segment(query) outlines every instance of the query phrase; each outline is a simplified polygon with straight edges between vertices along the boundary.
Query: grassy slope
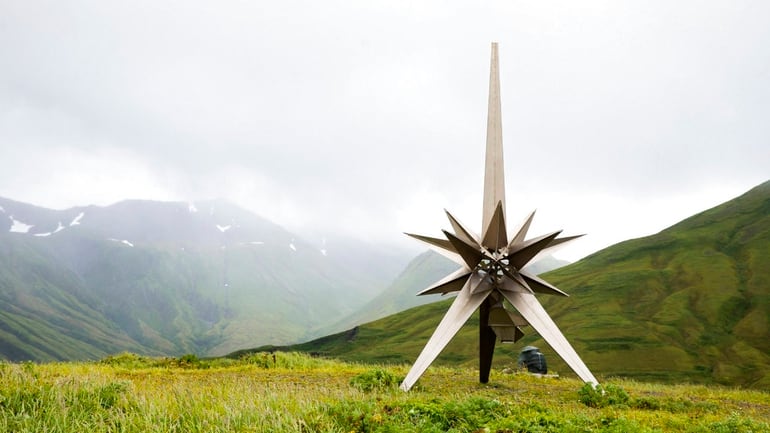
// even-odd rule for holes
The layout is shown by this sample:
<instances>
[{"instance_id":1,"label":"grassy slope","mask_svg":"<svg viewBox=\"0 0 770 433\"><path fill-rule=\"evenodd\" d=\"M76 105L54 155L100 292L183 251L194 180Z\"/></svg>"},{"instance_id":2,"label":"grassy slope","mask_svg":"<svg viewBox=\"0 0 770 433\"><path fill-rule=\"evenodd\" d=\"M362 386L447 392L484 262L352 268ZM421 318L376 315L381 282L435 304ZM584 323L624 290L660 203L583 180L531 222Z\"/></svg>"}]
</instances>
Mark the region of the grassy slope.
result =
<instances>
[{"instance_id":1,"label":"grassy slope","mask_svg":"<svg viewBox=\"0 0 770 433\"><path fill-rule=\"evenodd\" d=\"M546 279L572 295L568 298L540 297L543 303L590 368L601 377L617 375L652 380L710 382L770 389L770 265L770 185L769 181L736 199L688 219L658 234L617 244L578 262L545 275ZM292 347L297 350L326 353L349 360L373 362L391 361L404 362L414 360L448 306L445 301L412 309L359 327L354 331L338 334ZM477 319L472 319L439 358L438 363L471 365L476 362L477 340ZM536 335L528 335L519 345L498 347L494 364L499 366L511 363L518 348L531 343L543 348L551 368L563 373L569 369Z\"/></svg>"},{"instance_id":2,"label":"grassy slope","mask_svg":"<svg viewBox=\"0 0 770 433\"><path fill-rule=\"evenodd\" d=\"M354 311L386 284L383 269L375 278L330 252L328 257L276 225L226 203L199 203L203 211L190 213L187 203L128 201L104 208L92 207L58 211L43 209L0 198L5 210L0 216L5 231L0 230L0 359L41 361L91 359L126 350L147 354L222 354L247 346L295 341L324 335L320 328ZM8 233L10 212L34 226L30 233ZM83 210L82 222L49 236L33 236L56 229L60 222L70 222ZM375 250L357 250L360 261L379 256ZM226 232L216 228L221 224L233 225Z\"/></svg>"},{"instance_id":3,"label":"grassy slope","mask_svg":"<svg viewBox=\"0 0 770 433\"><path fill-rule=\"evenodd\" d=\"M731 201L692 217L653 236L624 242L588 257L577 264L545 276L572 294L572 299L548 299L545 306L568 328L590 364L603 373L658 378L714 381L719 383L770 388L770 325L770 267L767 259L770 255L770 181Z\"/></svg>"},{"instance_id":4,"label":"grassy slope","mask_svg":"<svg viewBox=\"0 0 770 433\"><path fill-rule=\"evenodd\" d=\"M0 310L0 346L4 355L13 359L53 360L67 358L99 357L121 349L141 350L141 346L120 330L111 325L102 313L79 296L79 278L68 269L54 265L49 252L34 246L35 241L22 238L9 238L0 244L0 260L9 266L0 267L0 301L4 305ZM45 322L40 321L40 317L47 317ZM17 287L26 287L23 292Z\"/></svg>"},{"instance_id":5,"label":"grassy slope","mask_svg":"<svg viewBox=\"0 0 770 433\"><path fill-rule=\"evenodd\" d=\"M666 386L618 380L605 385L609 398L581 398L581 382L570 379L537 378L524 374L505 374L493 370L489 385L479 385L472 370L431 367L416 388L407 394L396 388L394 379L406 373L406 366L373 367L278 353L275 365L269 355L258 355L241 361L149 360L127 355L91 364L0 364L0 431L29 432L109 432L316 432L529 432L757 432L770 430L770 393L699 386Z\"/></svg>"}]
</instances>

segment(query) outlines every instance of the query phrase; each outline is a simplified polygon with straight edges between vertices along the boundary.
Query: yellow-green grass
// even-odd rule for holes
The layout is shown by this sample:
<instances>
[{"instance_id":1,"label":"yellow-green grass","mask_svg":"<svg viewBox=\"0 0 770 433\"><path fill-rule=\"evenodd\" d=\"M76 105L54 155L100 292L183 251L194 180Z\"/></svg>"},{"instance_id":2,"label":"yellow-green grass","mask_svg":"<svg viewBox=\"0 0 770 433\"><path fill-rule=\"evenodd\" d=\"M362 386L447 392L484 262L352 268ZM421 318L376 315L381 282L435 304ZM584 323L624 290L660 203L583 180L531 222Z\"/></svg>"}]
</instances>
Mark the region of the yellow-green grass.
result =
<instances>
[{"instance_id":1,"label":"yellow-green grass","mask_svg":"<svg viewBox=\"0 0 770 433\"><path fill-rule=\"evenodd\" d=\"M413 390L406 394L397 388L398 379L405 374L408 366L372 366L317 359L293 353L255 354L239 360L200 360L191 355L176 359L149 359L127 354L92 363L0 364L0 432L422 432L439 431L470 432L629 432L770 432L770 395L766 392L694 385L664 385L616 379L602 379L606 394L595 393L575 379L534 376L493 370L489 385L478 384L476 370L464 368L431 367Z\"/></svg>"}]
</instances>

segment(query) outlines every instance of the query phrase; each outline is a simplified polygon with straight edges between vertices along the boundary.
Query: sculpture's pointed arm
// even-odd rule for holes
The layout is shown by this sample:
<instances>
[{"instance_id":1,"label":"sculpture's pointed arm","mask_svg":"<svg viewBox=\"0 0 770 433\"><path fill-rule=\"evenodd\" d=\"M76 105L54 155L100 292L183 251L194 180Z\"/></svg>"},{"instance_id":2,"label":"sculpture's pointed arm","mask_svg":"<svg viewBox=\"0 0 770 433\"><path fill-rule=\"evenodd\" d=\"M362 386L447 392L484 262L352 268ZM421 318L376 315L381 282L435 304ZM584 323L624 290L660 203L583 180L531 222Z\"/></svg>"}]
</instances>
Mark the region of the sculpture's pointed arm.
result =
<instances>
[{"instance_id":1,"label":"sculpture's pointed arm","mask_svg":"<svg viewBox=\"0 0 770 433\"><path fill-rule=\"evenodd\" d=\"M413 365L400 386L402 390L407 391L411 388L459 330L481 304L490 292L471 294L471 288L479 283L480 277L473 275L467 282L456 298Z\"/></svg>"},{"instance_id":2,"label":"sculpture's pointed arm","mask_svg":"<svg viewBox=\"0 0 770 433\"><path fill-rule=\"evenodd\" d=\"M491 219L488 225L482 242L483 246L491 250L497 250L507 246L507 232L503 206L502 202L498 202Z\"/></svg>"},{"instance_id":3,"label":"sculpture's pointed arm","mask_svg":"<svg viewBox=\"0 0 770 433\"><path fill-rule=\"evenodd\" d=\"M565 244L566 243L579 238L585 236L585 234L582 234L578 235L568 236L561 238L557 238L552 241L551 242L544 250L547 250L554 247Z\"/></svg>"},{"instance_id":4,"label":"sculpture's pointed arm","mask_svg":"<svg viewBox=\"0 0 770 433\"><path fill-rule=\"evenodd\" d=\"M579 238L586 235L582 234L580 235L568 236L566 237L553 239L549 245L544 248L533 257L527 264L528 265L534 264L542 258L546 256L551 255L569 242Z\"/></svg>"},{"instance_id":5,"label":"sculpture's pointed arm","mask_svg":"<svg viewBox=\"0 0 770 433\"><path fill-rule=\"evenodd\" d=\"M540 237L531 239L516 247L516 250L509 253L508 257L511 265L517 269L521 269L524 266L542 250L550 244L562 231L558 231Z\"/></svg>"},{"instance_id":6,"label":"sculpture's pointed arm","mask_svg":"<svg viewBox=\"0 0 770 433\"><path fill-rule=\"evenodd\" d=\"M466 228L463 224L450 213L445 209L445 212L455 232L456 236L464 241L469 244L481 245L480 241L479 236L470 230Z\"/></svg>"},{"instance_id":7,"label":"sculpture's pointed arm","mask_svg":"<svg viewBox=\"0 0 770 433\"><path fill-rule=\"evenodd\" d=\"M483 254L480 247L466 243L461 239L451 233L444 230L443 232L452 245L454 249L462 258L469 269L473 269L478 265L482 258Z\"/></svg>"},{"instance_id":8,"label":"sculpture's pointed arm","mask_svg":"<svg viewBox=\"0 0 770 433\"><path fill-rule=\"evenodd\" d=\"M552 285L546 281L541 279L536 276L522 271L518 274L527 282L527 286L531 288L533 292L539 293L564 296L570 296L564 292Z\"/></svg>"},{"instance_id":9,"label":"sculpture's pointed arm","mask_svg":"<svg viewBox=\"0 0 770 433\"><path fill-rule=\"evenodd\" d=\"M504 281L503 285L502 290L507 290L516 292L533 293L533 290L529 286L526 280L521 276L519 272L511 272L503 268L503 272L509 279Z\"/></svg>"},{"instance_id":10,"label":"sculpture's pointed arm","mask_svg":"<svg viewBox=\"0 0 770 433\"><path fill-rule=\"evenodd\" d=\"M428 244L456 254L456 251L452 245L448 240L439 238L435 238L427 236L414 234L410 233L404 233L406 235L419 240Z\"/></svg>"},{"instance_id":11,"label":"sculpture's pointed arm","mask_svg":"<svg viewBox=\"0 0 770 433\"><path fill-rule=\"evenodd\" d=\"M441 294L445 294L447 293L461 290L471 272L467 267L463 267L435 283L417 294L417 296L440 293Z\"/></svg>"},{"instance_id":12,"label":"sculpture's pointed arm","mask_svg":"<svg viewBox=\"0 0 770 433\"><path fill-rule=\"evenodd\" d=\"M519 293L513 293L506 291L502 291L504 296L517 310L521 315L536 331L558 354L581 379L587 383L597 384L599 383L575 351L534 295Z\"/></svg>"},{"instance_id":13,"label":"sculpture's pointed arm","mask_svg":"<svg viewBox=\"0 0 770 433\"><path fill-rule=\"evenodd\" d=\"M403 233L428 244L432 250L458 264L464 266L465 262L461 256L457 253L451 243L445 239L436 238L408 233Z\"/></svg>"},{"instance_id":14,"label":"sculpture's pointed arm","mask_svg":"<svg viewBox=\"0 0 770 433\"><path fill-rule=\"evenodd\" d=\"M525 220L520 224L519 228L516 233L511 240L508 246L509 250L513 248L524 241L536 211L534 209Z\"/></svg>"}]
</instances>

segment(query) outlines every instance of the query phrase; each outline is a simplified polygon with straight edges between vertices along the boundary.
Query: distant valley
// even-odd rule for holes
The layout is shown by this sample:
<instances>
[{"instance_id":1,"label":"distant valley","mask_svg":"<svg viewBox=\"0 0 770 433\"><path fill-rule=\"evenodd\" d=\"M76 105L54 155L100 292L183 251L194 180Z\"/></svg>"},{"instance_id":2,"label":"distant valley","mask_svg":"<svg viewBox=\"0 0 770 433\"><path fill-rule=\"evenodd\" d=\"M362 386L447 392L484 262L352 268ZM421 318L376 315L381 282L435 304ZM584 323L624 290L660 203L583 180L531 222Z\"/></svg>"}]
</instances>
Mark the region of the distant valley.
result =
<instances>
[{"instance_id":1,"label":"distant valley","mask_svg":"<svg viewBox=\"0 0 770 433\"><path fill-rule=\"evenodd\" d=\"M258 344L285 343L320 335L321 329L358 309L384 289L409 258L379 247L352 240L328 240L325 245L313 245L277 225L224 201L178 202L126 201L105 207L89 206L57 211L0 198L0 358L15 360L89 359L121 351L160 355L198 354L215 355ZM377 263L376 269L365 269L360 263Z\"/></svg>"}]
</instances>

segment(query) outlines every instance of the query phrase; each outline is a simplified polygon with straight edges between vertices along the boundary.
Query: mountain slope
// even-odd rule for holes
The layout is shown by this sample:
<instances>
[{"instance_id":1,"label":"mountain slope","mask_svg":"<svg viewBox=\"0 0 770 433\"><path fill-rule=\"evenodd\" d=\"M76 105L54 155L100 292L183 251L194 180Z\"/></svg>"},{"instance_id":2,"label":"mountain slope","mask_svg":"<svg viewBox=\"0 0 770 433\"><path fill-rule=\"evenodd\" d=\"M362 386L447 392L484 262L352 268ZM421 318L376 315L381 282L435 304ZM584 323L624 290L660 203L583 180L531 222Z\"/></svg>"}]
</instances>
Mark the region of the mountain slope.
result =
<instances>
[{"instance_id":1,"label":"mountain slope","mask_svg":"<svg viewBox=\"0 0 770 433\"><path fill-rule=\"evenodd\" d=\"M89 206L56 211L0 198L0 338L0 357L16 360L84 359L98 357L121 350L170 355L193 352L199 354L216 355L254 344L283 343L320 335L319 329L340 317L352 313L383 288L389 277L384 272L374 276L346 261L333 246L320 250L279 226L224 201L173 203L132 200L105 207ZM366 248L357 250L362 259L383 263L390 255Z\"/></svg>"},{"instance_id":2,"label":"mountain slope","mask_svg":"<svg viewBox=\"0 0 770 433\"><path fill-rule=\"evenodd\" d=\"M3 359L41 359L82 358L84 353L97 356L120 350L142 350L142 346L111 324L102 313L93 307L97 300L82 295L78 276L65 267L56 265L50 251L40 250L34 239L11 239L0 242L0 292L0 344ZM25 286L25 290L17 289Z\"/></svg>"},{"instance_id":3,"label":"mountain slope","mask_svg":"<svg viewBox=\"0 0 770 433\"><path fill-rule=\"evenodd\" d=\"M618 375L655 380L682 380L770 388L770 183L766 182L737 198L687 219L655 235L623 242L600 251L574 264L546 274L544 278L570 294L570 298L540 297L541 301L589 367L600 376ZM419 307L334 335L297 346L301 350L327 353L344 359L413 362L451 301L447 300ZM473 317L439 358L439 362L474 365L477 361L477 319ZM512 363L518 348L531 344L540 346L547 356L551 368L563 373L569 370L531 330L518 345L497 347L495 362L498 367Z\"/></svg>"},{"instance_id":4,"label":"mountain slope","mask_svg":"<svg viewBox=\"0 0 770 433\"><path fill-rule=\"evenodd\" d=\"M547 307L573 326L571 330L580 338L587 351L616 362L602 362L609 373L654 377L671 374L694 379L703 378L726 384L770 385L770 377L767 372L770 365L770 259L770 181L737 198L687 219L653 236L625 242L599 252L550 276L551 280L570 289L574 299L569 303L549 300Z\"/></svg>"}]
</instances>

